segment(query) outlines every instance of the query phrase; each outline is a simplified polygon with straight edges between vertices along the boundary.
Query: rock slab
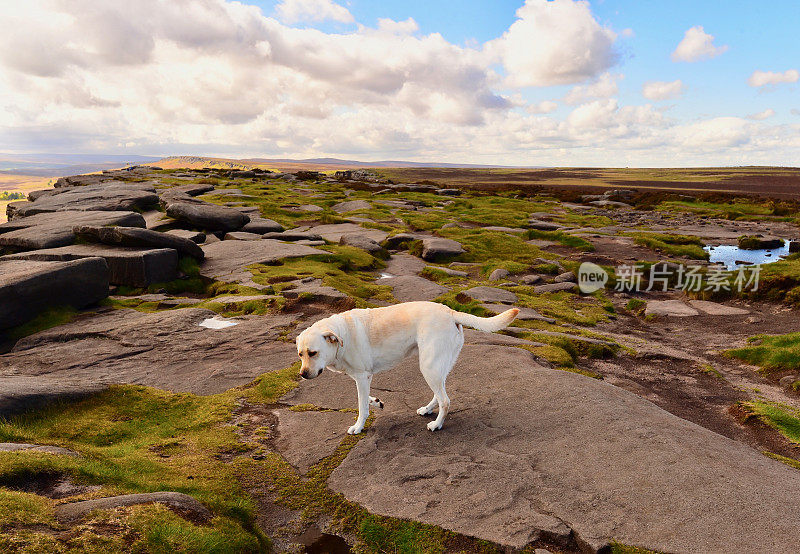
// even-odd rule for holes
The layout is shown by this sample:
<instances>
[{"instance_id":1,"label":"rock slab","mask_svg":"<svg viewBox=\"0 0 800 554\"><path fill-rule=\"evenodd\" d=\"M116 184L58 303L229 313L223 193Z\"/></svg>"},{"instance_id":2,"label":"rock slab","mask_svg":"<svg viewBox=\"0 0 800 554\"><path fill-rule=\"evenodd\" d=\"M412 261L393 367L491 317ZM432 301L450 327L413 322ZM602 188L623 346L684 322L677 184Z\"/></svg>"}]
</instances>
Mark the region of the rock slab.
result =
<instances>
[{"instance_id":1,"label":"rock slab","mask_svg":"<svg viewBox=\"0 0 800 554\"><path fill-rule=\"evenodd\" d=\"M800 494L800 473L744 445L668 413L643 398L603 382L567 372L545 369L533 363L528 353L515 348L467 345L447 382L452 408L442 430L431 434L412 407L426 403L429 395L413 358L406 361L388 375L390 387L376 379L376 386L393 390L380 396L387 407L329 479L330 487L375 513L420 521L519 549L542 536L593 552L607 547L612 540L653 550L671 552L796 552L800 547L800 515L786 507L795 505ZM351 405L355 400L353 383L343 383L342 390L326 388L331 402L337 402L340 393Z\"/></svg>"},{"instance_id":2,"label":"rock slab","mask_svg":"<svg viewBox=\"0 0 800 554\"><path fill-rule=\"evenodd\" d=\"M109 269L105 259L95 257L80 260L57 262L0 259L0 330L7 329L25 323L40 313L50 308L67 305L79 309L100 301L108 295L109 287Z\"/></svg>"}]
</instances>

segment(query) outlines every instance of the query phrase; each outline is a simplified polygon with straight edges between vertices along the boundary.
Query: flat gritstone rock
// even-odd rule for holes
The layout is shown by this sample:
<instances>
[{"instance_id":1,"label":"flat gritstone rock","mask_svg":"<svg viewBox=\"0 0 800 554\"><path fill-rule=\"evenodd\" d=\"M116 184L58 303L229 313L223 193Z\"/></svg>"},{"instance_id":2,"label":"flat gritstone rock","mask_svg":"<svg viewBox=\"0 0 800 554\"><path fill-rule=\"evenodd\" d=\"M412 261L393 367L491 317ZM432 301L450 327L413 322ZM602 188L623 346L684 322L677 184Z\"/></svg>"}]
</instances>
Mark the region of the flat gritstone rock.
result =
<instances>
[{"instance_id":1,"label":"flat gritstone rock","mask_svg":"<svg viewBox=\"0 0 800 554\"><path fill-rule=\"evenodd\" d=\"M452 410L441 431L431 434L413 408L427 403L430 395L412 358L372 385L393 391L381 394L387 412L378 413L374 423L328 480L331 488L374 513L420 521L519 549L545 534L566 539L573 533L577 542L595 550L616 541L662 552L796 552L800 547L800 515L786 507L796 505L800 492L800 472L751 448L668 413L643 398L603 382L572 373L541 368L531 361L530 354L517 348L466 345L447 383ZM329 402L356 402L352 382L330 387L325 390Z\"/></svg>"}]
</instances>

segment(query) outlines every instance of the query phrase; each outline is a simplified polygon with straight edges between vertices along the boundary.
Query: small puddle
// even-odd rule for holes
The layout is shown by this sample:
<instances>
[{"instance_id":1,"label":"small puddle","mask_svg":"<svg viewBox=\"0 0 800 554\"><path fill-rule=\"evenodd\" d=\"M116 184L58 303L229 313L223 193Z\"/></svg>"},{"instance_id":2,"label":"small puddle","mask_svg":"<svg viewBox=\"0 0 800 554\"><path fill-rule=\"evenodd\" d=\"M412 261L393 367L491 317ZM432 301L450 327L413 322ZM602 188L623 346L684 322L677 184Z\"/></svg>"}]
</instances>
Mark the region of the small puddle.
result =
<instances>
[{"instance_id":1,"label":"small puddle","mask_svg":"<svg viewBox=\"0 0 800 554\"><path fill-rule=\"evenodd\" d=\"M305 554L350 554L352 551L350 546L343 538L333 534L322 533L316 525L311 525L299 538L299 542L303 545Z\"/></svg>"},{"instance_id":2,"label":"small puddle","mask_svg":"<svg viewBox=\"0 0 800 554\"><path fill-rule=\"evenodd\" d=\"M211 318L208 318L199 323L199 326L211 329L222 329L233 326L238 325L238 322L231 320L226 319L219 316L215 316Z\"/></svg>"},{"instance_id":3,"label":"small puddle","mask_svg":"<svg viewBox=\"0 0 800 554\"><path fill-rule=\"evenodd\" d=\"M709 253L711 263L720 264L729 270L734 270L743 265L751 265L772 263L778 261L789 254L789 241L785 240L783 246L779 248L771 249L747 250L731 245L707 246L703 248Z\"/></svg>"},{"instance_id":4,"label":"small puddle","mask_svg":"<svg viewBox=\"0 0 800 554\"><path fill-rule=\"evenodd\" d=\"M391 278L395 277L395 275L387 272L381 272L380 274L380 278L382 279L387 278Z\"/></svg>"}]
</instances>

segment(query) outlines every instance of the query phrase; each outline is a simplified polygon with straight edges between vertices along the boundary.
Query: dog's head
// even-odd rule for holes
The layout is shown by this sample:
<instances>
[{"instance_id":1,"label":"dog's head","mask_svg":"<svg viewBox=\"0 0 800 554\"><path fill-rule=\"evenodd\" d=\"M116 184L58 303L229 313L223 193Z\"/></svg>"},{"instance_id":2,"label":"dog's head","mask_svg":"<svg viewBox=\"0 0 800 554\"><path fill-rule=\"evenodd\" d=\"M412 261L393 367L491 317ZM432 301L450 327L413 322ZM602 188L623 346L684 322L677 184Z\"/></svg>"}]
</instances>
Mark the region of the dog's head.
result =
<instances>
[{"instance_id":1,"label":"dog's head","mask_svg":"<svg viewBox=\"0 0 800 554\"><path fill-rule=\"evenodd\" d=\"M337 352L343 345L342 341L333 331L317 328L312 326L304 330L296 339L298 354L301 360L301 376L305 379L311 379L320 375L324 368L335 360Z\"/></svg>"}]
</instances>

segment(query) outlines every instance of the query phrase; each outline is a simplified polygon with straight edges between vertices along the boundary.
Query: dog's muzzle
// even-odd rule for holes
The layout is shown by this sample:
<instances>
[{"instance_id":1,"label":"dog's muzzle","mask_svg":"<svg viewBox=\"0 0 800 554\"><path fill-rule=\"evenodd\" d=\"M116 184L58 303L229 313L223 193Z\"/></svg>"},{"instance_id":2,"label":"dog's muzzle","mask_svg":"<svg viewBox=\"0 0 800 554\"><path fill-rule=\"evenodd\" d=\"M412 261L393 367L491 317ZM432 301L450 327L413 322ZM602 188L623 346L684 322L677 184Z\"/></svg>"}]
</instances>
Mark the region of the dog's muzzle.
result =
<instances>
[{"instance_id":1,"label":"dog's muzzle","mask_svg":"<svg viewBox=\"0 0 800 554\"><path fill-rule=\"evenodd\" d=\"M307 380L312 379L320 375L322 371L322 369L318 370L307 369L300 372L301 379L302 378Z\"/></svg>"}]
</instances>

